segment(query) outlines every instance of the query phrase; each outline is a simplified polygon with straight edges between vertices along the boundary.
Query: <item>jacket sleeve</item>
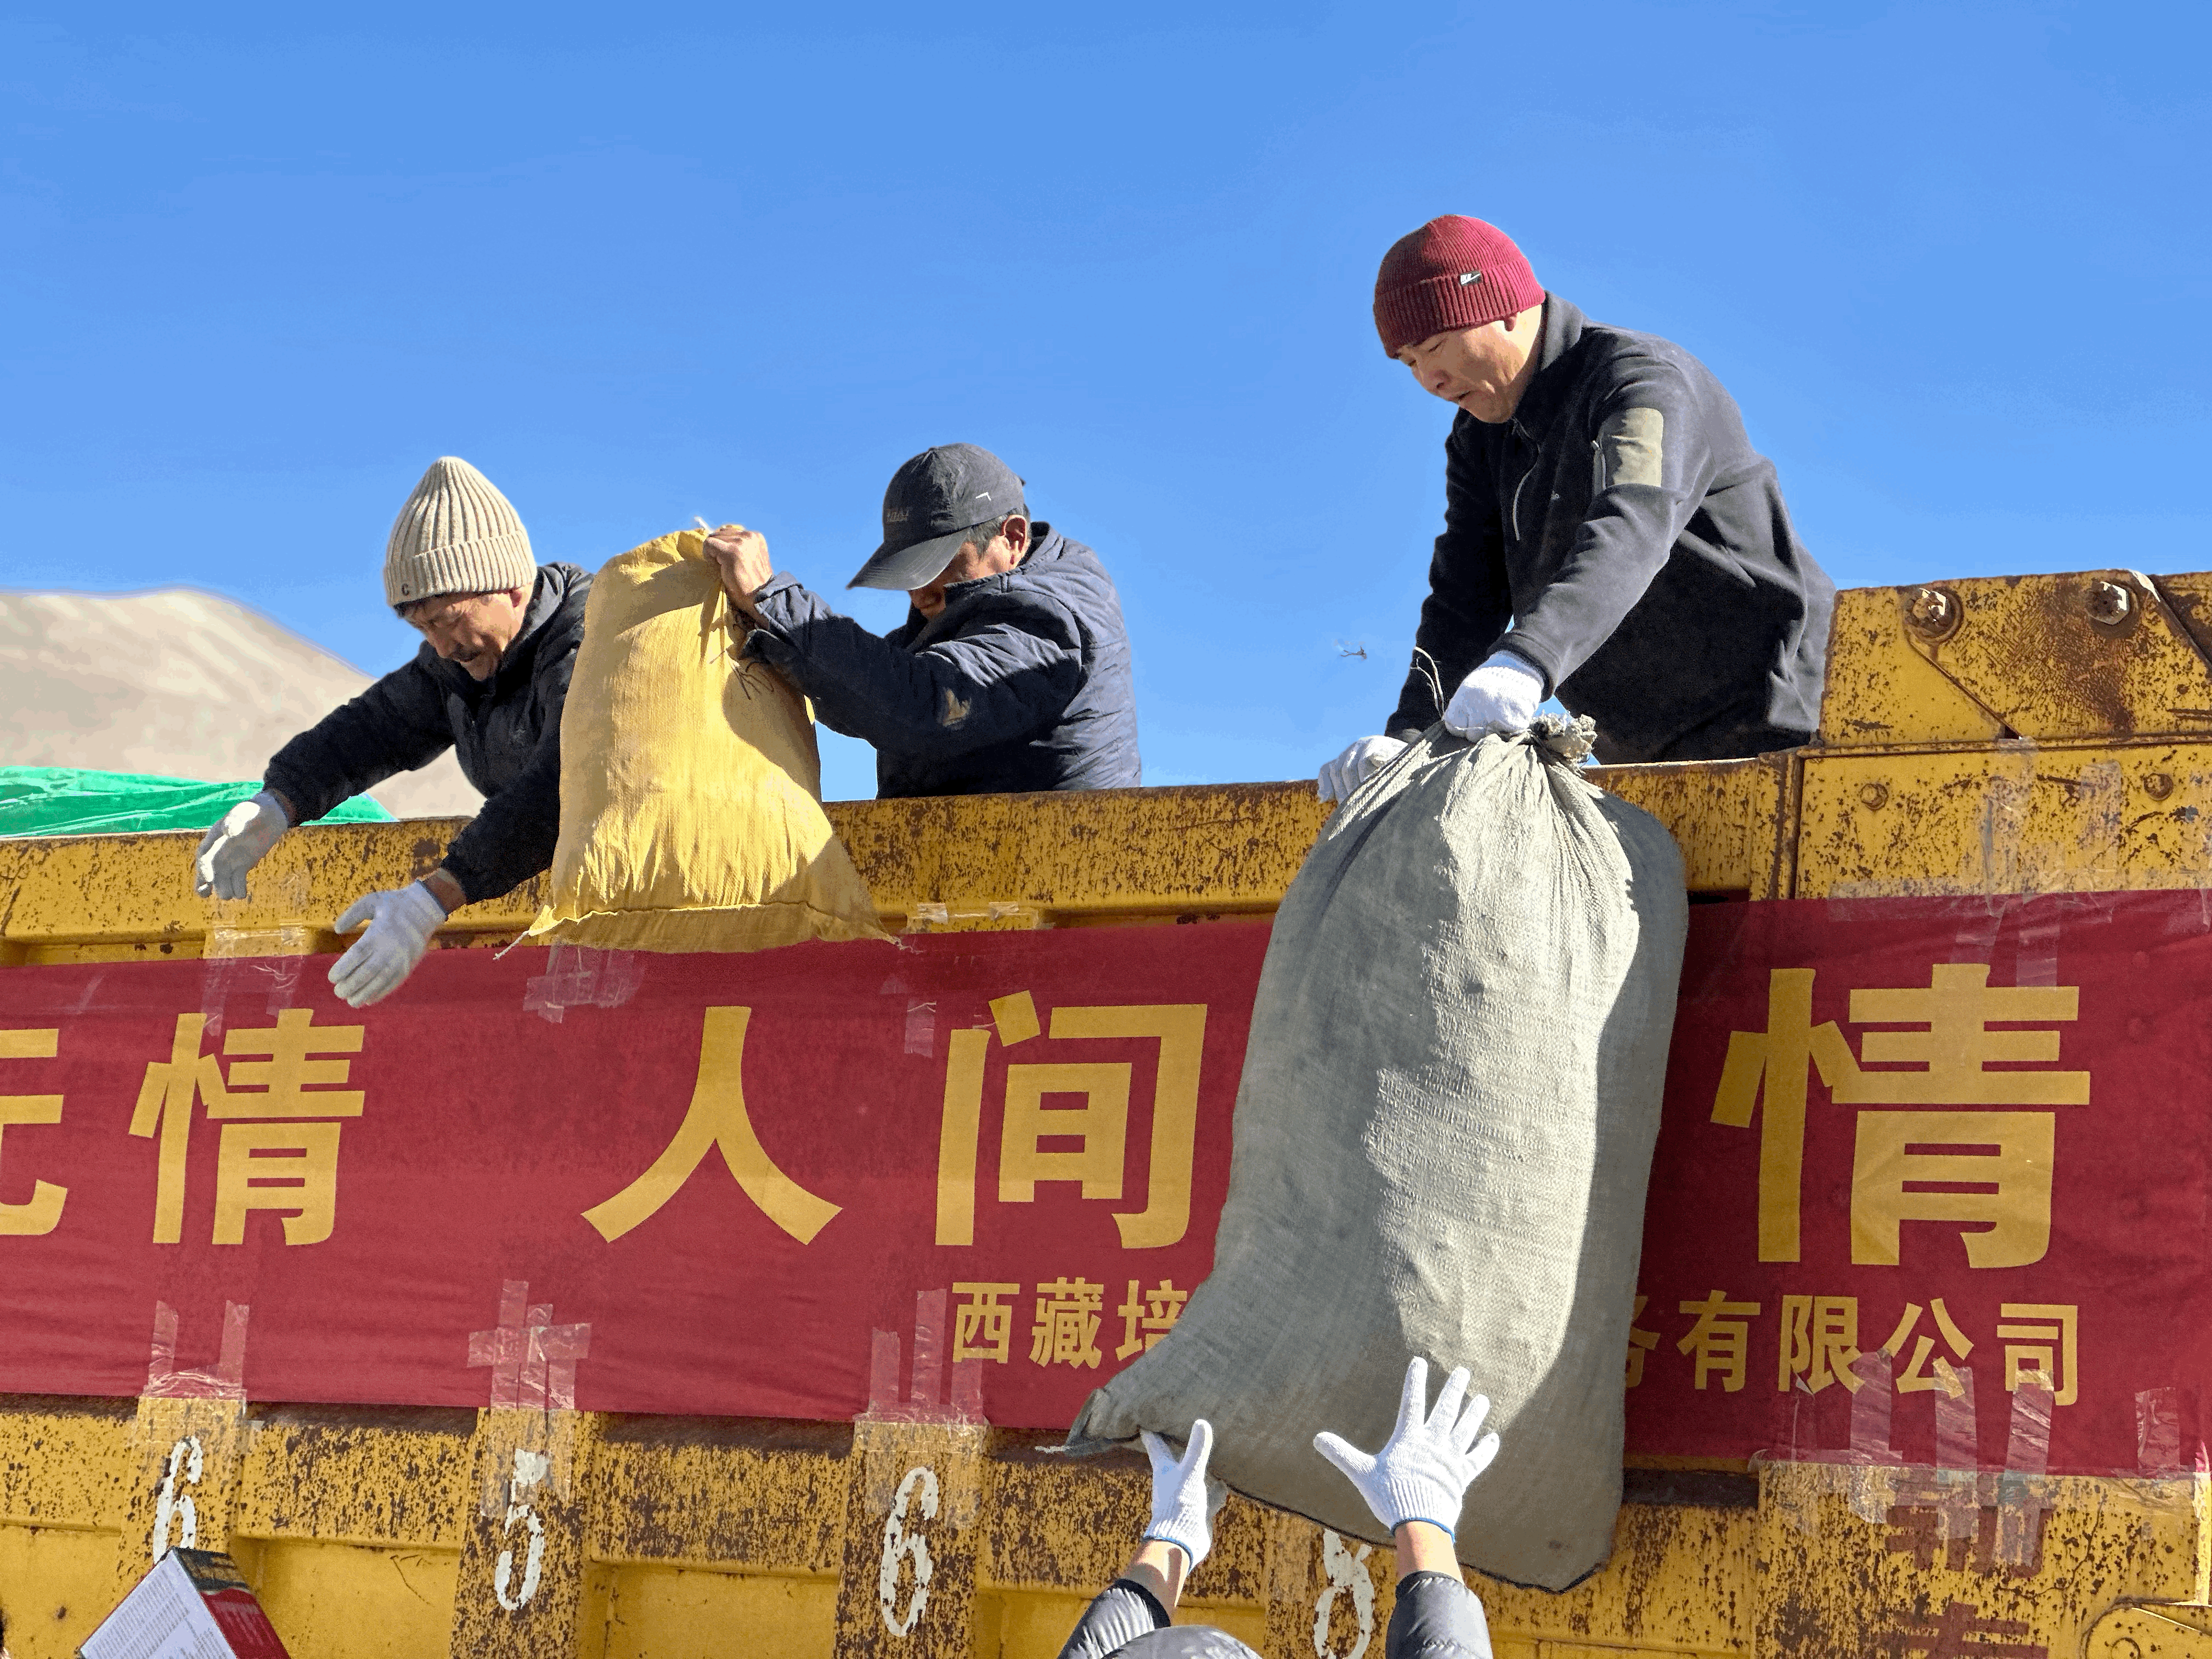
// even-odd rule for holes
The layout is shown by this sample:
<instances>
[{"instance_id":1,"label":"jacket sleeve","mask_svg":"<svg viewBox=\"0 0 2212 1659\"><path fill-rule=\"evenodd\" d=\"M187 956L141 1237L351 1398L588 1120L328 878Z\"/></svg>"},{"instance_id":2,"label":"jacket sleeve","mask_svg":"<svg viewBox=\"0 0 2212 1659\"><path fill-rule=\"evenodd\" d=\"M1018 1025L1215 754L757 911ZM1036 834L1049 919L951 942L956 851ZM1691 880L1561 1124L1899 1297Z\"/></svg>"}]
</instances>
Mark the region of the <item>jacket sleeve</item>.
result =
<instances>
[{"instance_id":1,"label":"jacket sleeve","mask_svg":"<svg viewBox=\"0 0 2212 1659\"><path fill-rule=\"evenodd\" d=\"M539 738L515 781L488 799L480 812L450 843L441 861L471 903L499 896L551 866L560 825L561 725L577 650L573 642L553 660L542 665L533 679L532 696L540 707Z\"/></svg>"},{"instance_id":2,"label":"jacket sleeve","mask_svg":"<svg viewBox=\"0 0 2212 1659\"><path fill-rule=\"evenodd\" d=\"M755 629L746 648L782 672L815 703L818 717L831 728L897 755L951 756L1024 736L1055 720L1081 686L1085 672L1080 633L1073 619L1033 605L1010 605L961 635L913 651L891 643L831 611L821 599L787 576L772 580L755 599L765 625Z\"/></svg>"},{"instance_id":3,"label":"jacket sleeve","mask_svg":"<svg viewBox=\"0 0 2212 1659\"><path fill-rule=\"evenodd\" d=\"M1106 1659L1140 1636L1170 1626L1171 1620L1152 1594L1132 1580L1118 1579L1091 1602L1060 1654L1059 1659Z\"/></svg>"},{"instance_id":4,"label":"jacket sleeve","mask_svg":"<svg viewBox=\"0 0 2212 1659\"><path fill-rule=\"evenodd\" d=\"M1400 1582L1387 1638L1385 1659L1494 1659L1480 1600L1456 1577L1443 1573L1425 1571L1409 1574Z\"/></svg>"},{"instance_id":5,"label":"jacket sleeve","mask_svg":"<svg viewBox=\"0 0 2212 1659\"><path fill-rule=\"evenodd\" d=\"M283 747L265 769L264 787L280 793L293 804L296 823L319 818L340 803L397 774L425 766L453 744L453 733L444 708L444 694L418 659L381 678Z\"/></svg>"},{"instance_id":6,"label":"jacket sleeve","mask_svg":"<svg viewBox=\"0 0 2212 1659\"><path fill-rule=\"evenodd\" d=\"M1513 617L1504 556L1504 531L1496 492L1486 469L1463 453L1455 431L1447 441L1445 531L1436 540L1430 577L1430 592L1422 605L1412 664L1398 705L1385 730L1395 734L1418 732L1436 723L1460 682L1494 649Z\"/></svg>"},{"instance_id":7,"label":"jacket sleeve","mask_svg":"<svg viewBox=\"0 0 2212 1659\"><path fill-rule=\"evenodd\" d=\"M1554 690L1602 646L1656 577L1710 487L1716 467L1701 410L1680 370L1656 358L1624 360L1617 383L1597 405L1591 453L1593 492L1588 511L1558 576L1516 620L1511 647L1542 670Z\"/></svg>"}]
</instances>

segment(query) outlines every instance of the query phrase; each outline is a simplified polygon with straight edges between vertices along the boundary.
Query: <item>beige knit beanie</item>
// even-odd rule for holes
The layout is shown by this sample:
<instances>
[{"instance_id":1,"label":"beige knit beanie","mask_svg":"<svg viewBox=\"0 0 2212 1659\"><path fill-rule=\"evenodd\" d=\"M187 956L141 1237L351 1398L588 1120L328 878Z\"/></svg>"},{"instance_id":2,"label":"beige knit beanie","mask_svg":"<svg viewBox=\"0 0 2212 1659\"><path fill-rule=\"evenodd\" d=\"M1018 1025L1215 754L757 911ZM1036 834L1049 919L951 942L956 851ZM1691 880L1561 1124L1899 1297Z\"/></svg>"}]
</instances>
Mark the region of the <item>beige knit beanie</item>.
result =
<instances>
[{"instance_id":1,"label":"beige knit beanie","mask_svg":"<svg viewBox=\"0 0 2212 1659\"><path fill-rule=\"evenodd\" d=\"M383 576L387 602L396 607L442 594L489 592L533 586L537 568L524 526L510 503L479 471L459 457L441 457L428 468L398 514L388 539Z\"/></svg>"}]
</instances>

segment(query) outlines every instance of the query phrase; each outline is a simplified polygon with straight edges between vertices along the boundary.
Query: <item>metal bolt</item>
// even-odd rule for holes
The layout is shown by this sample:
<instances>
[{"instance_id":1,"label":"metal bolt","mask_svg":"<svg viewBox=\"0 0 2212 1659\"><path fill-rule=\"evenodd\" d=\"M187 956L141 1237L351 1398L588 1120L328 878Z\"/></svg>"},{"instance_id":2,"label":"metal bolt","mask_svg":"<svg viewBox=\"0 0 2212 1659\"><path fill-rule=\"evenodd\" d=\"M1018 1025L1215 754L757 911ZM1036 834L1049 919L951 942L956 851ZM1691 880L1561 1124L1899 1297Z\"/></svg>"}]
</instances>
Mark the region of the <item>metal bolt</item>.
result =
<instances>
[{"instance_id":1,"label":"metal bolt","mask_svg":"<svg viewBox=\"0 0 2212 1659\"><path fill-rule=\"evenodd\" d=\"M2143 776L2142 784L2145 793L2155 800L2163 800L2172 793L2174 787L2174 781L2171 775L2161 772L2153 772Z\"/></svg>"},{"instance_id":2,"label":"metal bolt","mask_svg":"<svg viewBox=\"0 0 2212 1659\"><path fill-rule=\"evenodd\" d=\"M2124 621L2130 612L2133 600L2127 588L2108 580L2098 580L2091 582L2087 589L2085 602L2089 618L2094 623L2110 625Z\"/></svg>"},{"instance_id":3,"label":"metal bolt","mask_svg":"<svg viewBox=\"0 0 2212 1659\"><path fill-rule=\"evenodd\" d=\"M1859 798L1868 809L1878 811L1887 803L1889 793L1886 786L1879 782L1870 782L1863 786L1859 791Z\"/></svg>"},{"instance_id":4,"label":"metal bolt","mask_svg":"<svg viewBox=\"0 0 2212 1659\"><path fill-rule=\"evenodd\" d=\"M1946 635L1957 625L1959 608L1954 596L1945 590L1936 587L1920 587L1914 592L1908 604L1908 619L1917 632L1932 638Z\"/></svg>"}]
</instances>

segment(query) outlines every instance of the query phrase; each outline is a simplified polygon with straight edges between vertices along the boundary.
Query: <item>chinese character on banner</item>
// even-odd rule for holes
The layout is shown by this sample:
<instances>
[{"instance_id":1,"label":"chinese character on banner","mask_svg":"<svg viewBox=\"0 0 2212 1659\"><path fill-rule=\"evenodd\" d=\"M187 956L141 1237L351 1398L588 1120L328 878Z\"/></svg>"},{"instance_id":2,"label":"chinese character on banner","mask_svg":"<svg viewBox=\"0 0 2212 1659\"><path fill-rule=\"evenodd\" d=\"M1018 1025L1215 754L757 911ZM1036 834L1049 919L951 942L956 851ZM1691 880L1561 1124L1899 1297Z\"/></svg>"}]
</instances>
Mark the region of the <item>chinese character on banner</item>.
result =
<instances>
[{"instance_id":1,"label":"chinese character on banner","mask_svg":"<svg viewBox=\"0 0 2212 1659\"><path fill-rule=\"evenodd\" d=\"M1782 1306L1777 1389L1786 1391L1800 1378L1806 1391L1817 1394L1833 1382L1841 1382L1849 1392L1856 1393L1863 1382L1849 1368L1859 1358L1857 1298L1784 1295Z\"/></svg>"},{"instance_id":2,"label":"chinese character on banner","mask_svg":"<svg viewBox=\"0 0 2212 1659\"><path fill-rule=\"evenodd\" d=\"M1010 1359L1012 1324L1016 1310L1000 1299L1020 1292L1019 1283L955 1282L951 1289L960 1302L954 1310L955 1322L953 1360L987 1359L1006 1364Z\"/></svg>"},{"instance_id":3,"label":"chinese character on banner","mask_svg":"<svg viewBox=\"0 0 2212 1659\"><path fill-rule=\"evenodd\" d=\"M1125 1201L1133 1068L1129 1062L1073 1060L1054 1063L1009 1063L1005 1069L995 1196L1000 1203L1034 1203L1039 1182L1075 1182L1084 1200ZM1060 1006L1050 1012L1049 1040L1148 1038L1159 1043L1143 1207L1113 1212L1123 1249L1152 1249L1177 1243L1188 1231L1206 1005ZM982 1136L987 1061L994 1033L1009 1048L1043 1036L1044 1028L1029 992L1017 992L991 1001L992 1027L953 1030L950 1036L938 1164L936 1243L969 1246L975 1240L978 1156ZM1054 1098L1081 1104L1049 1106Z\"/></svg>"},{"instance_id":4,"label":"chinese character on banner","mask_svg":"<svg viewBox=\"0 0 2212 1659\"><path fill-rule=\"evenodd\" d=\"M1999 1324L1996 1334L2004 1341L2006 1389L2016 1393L2022 1381L2033 1374L2041 1373L2044 1386L2051 1389L2054 1406L2069 1406L2078 1399L2078 1304L2034 1304L2006 1303L2000 1305L2000 1319L2023 1322Z\"/></svg>"},{"instance_id":5,"label":"chinese character on banner","mask_svg":"<svg viewBox=\"0 0 2212 1659\"><path fill-rule=\"evenodd\" d=\"M1724 1393L1740 1392L1746 1382L1748 1328L1746 1320L1760 1313L1759 1303L1727 1301L1724 1292L1716 1289L1705 1300L1680 1302L1680 1312L1698 1316L1691 1331L1677 1343L1678 1351L1695 1357L1694 1388L1705 1390L1709 1375L1719 1371Z\"/></svg>"},{"instance_id":6,"label":"chinese character on banner","mask_svg":"<svg viewBox=\"0 0 2212 1659\"><path fill-rule=\"evenodd\" d=\"M1179 1316L1191 1292L1176 1288L1168 1278L1139 1297L1140 1279L1127 1280L1127 1298L1116 1310L1123 1320L1125 1340L1115 1349L1116 1360L1125 1360L1158 1344Z\"/></svg>"},{"instance_id":7,"label":"chinese character on banner","mask_svg":"<svg viewBox=\"0 0 2212 1659\"><path fill-rule=\"evenodd\" d=\"M0 1236L41 1236L52 1232L60 1222L68 1188L34 1178L27 1200L0 1204ZM9 1126L57 1125L61 1120L64 1097L61 1095L0 1095L0 1133ZM58 1056L59 1028L0 1030L0 1059L51 1060Z\"/></svg>"},{"instance_id":8,"label":"chinese character on banner","mask_svg":"<svg viewBox=\"0 0 2212 1659\"><path fill-rule=\"evenodd\" d=\"M154 1243L180 1243L192 1109L196 1096L211 1121L224 1121L217 1154L213 1243L242 1244L247 1213L254 1209L282 1210L285 1243L298 1246L325 1242L334 1231L340 1121L363 1115L363 1093L325 1086L349 1082L351 1060L312 1058L361 1052L362 1025L314 1025L311 1009L281 1010L275 1027L231 1029L224 1033L222 1054L233 1059L227 1081L217 1055L200 1053L205 1014L177 1016L170 1060L148 1063L129 1131L147 1139L159 1133Z\"/></svg>"},{"instance_id":9,"label":"chinese character on banner","mask_svg":"<svg viewBox=\"0 0 2212 1659\"><path fill-rule=\"evenodd\" d=\"M1900 1395L1939 1390L1955 1401L1964 1394L1965 1386L1954 1365L1942 1355L1935 1354L1935 1338L1913 1334L1923 1310L1918 1304L1909 1303L1894 1329L1881 1348L1893 1358L1904 1356L1908 1340L1913 1343L1911 1356L1894 1379L1893 1387ZM1942 1297L1933 1298L1929 1311L1953 1359L1963 1362L1970 1356L1975 1345L1957 1326ZM1933 1372L1929 1370L1932 1355Z\"/></svg>"},{"instance_id":10,"label":"chinese character on banner","mask_svg":"<svg viewBox=\"0 0 2212 1659\"><path fill-rule=\"evenodd\" d=\"M1103 1358L1094 1340L1103 1322L1103 1284L1063 1277L1036 1287L1036 1320L1032 1328L1031 1362L1042 1366L1063 1363L1073 1368L1097 1369Z\"/></svg>"},{"instance_id":11,"label":"chinese character on banner","mask_svg":"<svg viewBox=\"0 0 2212 1659\"><path fill-rule=\"evenodd\" d=\"M2042 1259L2049 1243L2055 1114L1987 1108L2087 1105L2091 1081L2087 1072L1988 1068L1993 1063L2044 1066L2059 1060L2061 1036L2056 1030L1990 1030L1991 1023L2052 1025L2078 1019L2078 987L1989 987L1987 963L1936 963L1927 988L1854 989L1849 996L1851 1023L1921 1028L1868 1031L1856 1057L1834 1021L1812 1024L1813 969L1771 970L1766 1030L1732 1035L1711 1120L1743 1128L1759 1115L1759 1260L1792 1262L1802 1259L1801 1210L1809 1071L1816 1070L1835 1104L1972 1109L1857 1113L1851 1187L1852 1261L1858 1264L1898 1266L1901 1224L1911 1220L1983 1224L1961 1234L1969 1265L1978 1269L2023 1266Z\"/></svg>"},{"instance_id":12,"label":"chinese character on banner","mask_svg":"<svg viewBox=\"0 0 2212 1659\"><path fill-rule=\"evenodd\" d=\"M1660 1333L1637 1328L1633 1323L1634 1319L1641 1316L1649 1301L1648 1296L1638 1295L1634 1299L1626 1356L1625 1387L1632 1389L1638 1386L1643 1379L1646 1353L1656 1348L1660 1340Z\"/></svg>"},{"instance_id":13,"label":"chinese character on banner","mask_svg":"<svg viewBox=\"0 0 2212 1659\"><path fill-rule=\"evenodd\" d=\"M584 1218L611 1243L650 1218L682 1188L708 1154L716 1152L744 1194L768 1218L803 1246L842 1211L842 1207L804 1189L773 1161L753 1128L743 1092L742 1064L751 1009L744 1006L710 1006L703 1013L699 1059L691 1097L671 1140L649 1167L622 1191L583 1212Z\"/></svg>"}]
</instances>

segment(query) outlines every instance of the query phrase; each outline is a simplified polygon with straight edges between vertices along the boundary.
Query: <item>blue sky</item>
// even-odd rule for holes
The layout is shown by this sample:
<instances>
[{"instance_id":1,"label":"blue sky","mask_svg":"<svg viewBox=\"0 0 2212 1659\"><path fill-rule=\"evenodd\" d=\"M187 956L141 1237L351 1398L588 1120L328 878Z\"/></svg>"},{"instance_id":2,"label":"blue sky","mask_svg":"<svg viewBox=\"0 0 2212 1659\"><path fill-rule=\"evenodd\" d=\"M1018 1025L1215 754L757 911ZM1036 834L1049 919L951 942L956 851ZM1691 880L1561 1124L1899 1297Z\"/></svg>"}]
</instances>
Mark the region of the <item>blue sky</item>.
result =
<instances>
[{"instance_id":1,"label":"blue sky","mask_svg":"<svg viewBox=\"0 0 2212 1659\"><path fill-rule=\"evenodd\" d=\"M0 586L120 589L191 583L246 599L372 672L398 663L410 637L381 605L377 570L391 515L434 455L468 457L517 503L541 557L592 564L700 514L763 528L781 565L833 593L876 542L882 486L899 460L932 442L980 441L1024 474L1036 514L1098 549L1120 582L1133 641L1148 781L1304 776L1393 707L1440 511L1446 408L1382 357L1368 314L1375 264L1393 238L1441 211L1488 217L1517 237L1545 283L1599 318L1680 341L1732 389L1812 550L1843 586L2115 565L2173 571L2212 562L2207 505L2207 27L2202 8L2100 5L1164 6L1107 8L384 6L365 9L12 6L0 27ZM827 793L873 793L866 748L824 736ZM854 612L888 629L903 601L854 595Z\"/></svg>"}]
</instances>

